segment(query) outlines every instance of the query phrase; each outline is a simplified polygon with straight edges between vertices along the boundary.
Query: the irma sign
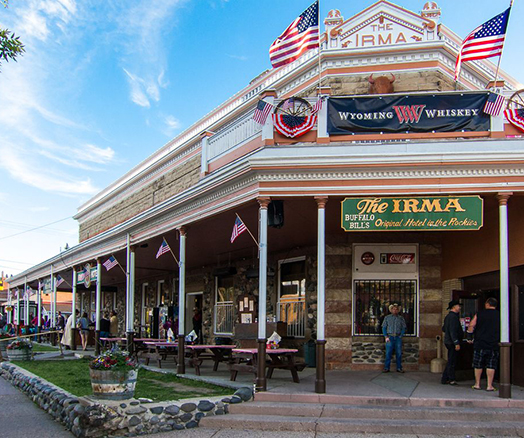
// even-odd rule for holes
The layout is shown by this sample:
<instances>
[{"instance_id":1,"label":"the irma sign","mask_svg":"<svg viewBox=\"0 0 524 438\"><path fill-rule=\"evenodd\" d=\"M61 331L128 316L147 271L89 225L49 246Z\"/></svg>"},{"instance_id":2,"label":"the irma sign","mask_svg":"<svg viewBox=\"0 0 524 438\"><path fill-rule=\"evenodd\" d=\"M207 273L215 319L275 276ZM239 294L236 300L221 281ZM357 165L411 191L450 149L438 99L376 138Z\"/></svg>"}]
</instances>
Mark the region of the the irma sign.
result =
<instances>
[{"instance_id":1,"label":"the irma sign","mask_svg":"<svg viewBox=\"0 0 524 438\"><path fill-rule=\"evenodd\" d=\"M463 230L479 230L483 224L483 199L478 196L444 196L440 197L428 196L426 197L400 197L346 198L342 203L342 228L346 231L430 231Z\"/></svg>"}]
</instances>

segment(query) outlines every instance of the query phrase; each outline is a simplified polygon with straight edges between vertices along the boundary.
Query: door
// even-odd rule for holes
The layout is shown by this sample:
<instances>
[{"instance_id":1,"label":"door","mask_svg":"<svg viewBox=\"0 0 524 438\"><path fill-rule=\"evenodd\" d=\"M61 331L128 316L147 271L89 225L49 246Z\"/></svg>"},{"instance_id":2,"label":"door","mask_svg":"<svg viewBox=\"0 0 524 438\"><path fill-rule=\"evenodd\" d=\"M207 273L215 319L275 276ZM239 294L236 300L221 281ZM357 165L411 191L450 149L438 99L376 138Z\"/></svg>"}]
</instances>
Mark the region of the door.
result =
<instances>
[{"instance_id":1,"label":"door","mask_svg":"<svg viewBox=\"0 0 524 438\"><path fill-rule=\"evenodd\" d=\"M481 307L481 293L469 291L465 291L453 290L453 300L459 300L461 304L460 318L464 332L466 332L470 322ZM461 348L457 363L456 370L461 372L459 374L461 379L468 379L473 378L473 370L472 366L473 356L473 345L466 342L461 342Z\"/></svg>"},{"instance_id":2,"label":"door","mask_svg":"<svg viewBox=\"0 0 524 438\"><path fill-rule=\"evenodd\" d=\"M511 316L512 324L510 332L512 336L512 383L519 386L524 386L524 374L522 371L524 368L524 286L515 286L512 290L512 314Z\"/></svg>"},{"instance_id":3,"label":"door","mask_svg":"<svg viewBox=\"0 0 524 438\"><path fill-rule=\"evenodd\" d=\"M202 292L198 292L194 293L186 293L185 328L185 334L189 334L192 330L196 331L199 338L197 343L201 343L202 310L203 294Z\"/></svg>"}]
</instances>

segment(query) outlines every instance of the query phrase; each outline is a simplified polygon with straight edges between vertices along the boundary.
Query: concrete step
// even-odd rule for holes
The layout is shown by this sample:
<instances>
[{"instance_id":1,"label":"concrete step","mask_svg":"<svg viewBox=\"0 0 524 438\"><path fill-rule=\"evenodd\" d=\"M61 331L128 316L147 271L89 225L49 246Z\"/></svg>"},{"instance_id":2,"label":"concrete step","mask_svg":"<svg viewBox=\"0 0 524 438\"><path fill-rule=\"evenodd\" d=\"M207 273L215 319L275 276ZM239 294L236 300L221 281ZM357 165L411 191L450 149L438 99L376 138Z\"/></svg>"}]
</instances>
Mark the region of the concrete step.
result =
<instances>
[{"instance_id":1,"label":"concrete step","mask_svg":"<svg viewBox=\"0 0 524 438\"><path fill-rule=\"evenodd\" d=\"M362 418L379 419L432 420L459 421L466 420L472 422L508 421L518 422L524 420L524 410L519 409L499 408L444 408L408 406L399 407L393 406L366 406L331 404L289 403L257 402L230 405L229 409L231 414L270 416L340 418L351 419Z\"/></svg>"},{"instance_id":2,"label":"concrete step","mask_svg":"<svg viewBox=\"0 0 524 438\"><path fill-rule=\"evenodd\" d=\"M505 408L518 409L524 409L524 400L510 399L504 399L495 397L483 399L439 398L422 398L358 396L334 395L326 394L261 392L256 394L255 398L257 402L292 403L331 404L347 405L370 406L409 406L455 408L488 408L501 409Z\"/></svg>"},{"instance_id":3,"label":"concrete step","mask_svg":"<svg viewBox=\"0 0 524 438\"><path fill-rule=\"evenodd\" d=\"M473 421L459 421L388 419L380 418L350 418L309 417L265 415L230 414L223 416L205 417L200 420L200 427L219 429L233 429L271 431L287 431L329 433L380 433L389 435L396 434L455 435L515 436L524 436L524 422L515 422L511 421L494 423Z\"/></svg>"}]
</instances>

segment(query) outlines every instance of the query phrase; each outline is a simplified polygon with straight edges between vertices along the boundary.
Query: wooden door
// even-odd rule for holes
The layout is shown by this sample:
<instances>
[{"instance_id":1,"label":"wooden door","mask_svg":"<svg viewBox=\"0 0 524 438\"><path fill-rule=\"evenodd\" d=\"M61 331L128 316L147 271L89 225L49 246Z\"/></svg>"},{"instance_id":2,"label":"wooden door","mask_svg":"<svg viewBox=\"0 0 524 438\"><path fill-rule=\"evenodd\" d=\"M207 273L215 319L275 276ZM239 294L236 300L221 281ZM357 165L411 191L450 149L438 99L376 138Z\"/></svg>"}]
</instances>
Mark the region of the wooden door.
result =
<instances>
[{"instance_id":1,"label":"wooden door","mask_svg":"<svg viewBox=\"0 0 524 438\"><path fill-rule=\"evenodd\" d=\"M524 386L524 372L521 371L524 369L524 286L514 286L512 290L511 327L512 355L512 383L519 386Z\"/></svg>"}]
</instances>

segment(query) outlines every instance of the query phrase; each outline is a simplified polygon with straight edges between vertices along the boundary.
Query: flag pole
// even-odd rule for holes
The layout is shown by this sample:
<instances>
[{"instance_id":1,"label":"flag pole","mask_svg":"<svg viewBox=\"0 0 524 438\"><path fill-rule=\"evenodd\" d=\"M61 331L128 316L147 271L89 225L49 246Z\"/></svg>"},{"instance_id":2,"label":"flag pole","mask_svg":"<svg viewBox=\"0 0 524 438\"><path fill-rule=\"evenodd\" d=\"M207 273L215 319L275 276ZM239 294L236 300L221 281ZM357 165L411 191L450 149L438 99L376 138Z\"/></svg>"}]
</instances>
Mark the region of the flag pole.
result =
<instances>
[{"instance_id":1,"label":"flag pole","mask_svg":"<svg viewBox=\"0 0 524 438\"><path fill-rule=\"evenodd\" d=\"M505 44L505 39L503 44L502 47L495 75L494 88L496 92L498 89L497 84L498 78L501 62L502 57ZM511 0L509 8L510 8L510 12L508 14L508 22L506 23L506 27L505 38L507 34L507 29L509 26L509 20L511 12L511 8L513 5L514 0Z\"/></svg>"},{"instance_id":2,"label":"flag pole","mask_svg":"<svg viewBox=\"0 0 524 438\"><path fill-rule=\"evenodd\" d=\"M237 213L235 213L236 215L239 219L245 225L246 229L258 247L260 248L260 246L258 242L253 235L245 223L240 217Z\"/></svg>"},{"instance_id":3,"label":"flag pole","mask_svg":"<svg viewBox=\"0 0 524 438\"><path fill-rule=\"evenodd\" d=\"M170 252L174 258L178 266L180 266L180 264L178 260L172 250L170 246L164 236L163 235L163 240L167 245L168 247Z\"/></svg>"},{"instance_id":4,"label":"flag pole","mask_svg":"<svg viewBox=\"0 0 524 438\"><path fill-rule=\"evenodd\" d=\"M117 263L117 264L125 275L126 275L126 271L124 269L120 264L114 255L115 254L111 254L112 257L114 258Z\"/></svg>"},{"instance_id":5,"label":"flag pole","mask_svg":"<svg viewBox=\"0 0 524 438\"><path fill-rule=\"evenodd\" d=\"M317 16L319 32L318 45L318 69L319 73L318 74L319 78L319 82L318 86L319 88L319 92L320 94L321 80L321 40L320 27L321 29L320 22L320 0L318 0L318 16Z\"/></svg>"}]
</instances>

